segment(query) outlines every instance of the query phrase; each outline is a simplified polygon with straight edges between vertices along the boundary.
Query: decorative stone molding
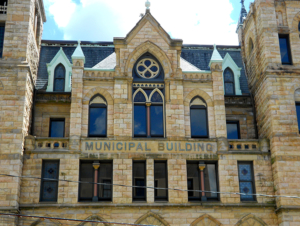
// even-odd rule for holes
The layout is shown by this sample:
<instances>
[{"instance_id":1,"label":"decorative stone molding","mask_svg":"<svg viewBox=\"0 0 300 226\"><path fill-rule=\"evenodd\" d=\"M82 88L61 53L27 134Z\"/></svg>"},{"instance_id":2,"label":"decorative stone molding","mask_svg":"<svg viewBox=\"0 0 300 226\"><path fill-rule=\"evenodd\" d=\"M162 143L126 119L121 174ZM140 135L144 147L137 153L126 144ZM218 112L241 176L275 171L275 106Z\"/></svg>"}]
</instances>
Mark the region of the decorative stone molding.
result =
<instances>
[{"instance_id":1,"label":"decorative stone molding","mask_svg":"<svg viewBox=\"0 0 300 226\"><path fill-rule=\"evenodd\" d=\"M152 212L148 212L148 213L140 217L135 223L138 224L152 225L165 226L169 226L169 224L161 217L159 215Z\"/></svg>"},{"instance_id":2,"label":"decorative stone molding","mask_svg":"<svg viewBox=\"0 0 300 226\"><path fill-rule=\"evenodd\" d=\"M188 94L186 96L184 99L184 104L185 106L189 106L190 105L190 101L196 96L198 96L202 97L205 101L208 107L212 107L214 106L213 102L211 98L205 91L199 89L195 89Z\"/></svg>"},{"instance_id":3,"label":"decorative stone molding","mask_svg":"<svg viewBox=\"0 0 300 226\"><path fill-rule=\"evenodd\" d=\"M45 103L50 102L57 102L71 103L71 94L62 94L48 93L45 93L41 94L37 94L35 100L37 102L41 102Z\"/></svg>"},{"instance_id":4,"label":"decorative stone molding","mask_svg":"<svg viewBox=\"0 0 300 226\"><path fill-rule=\"evenodd\" d=\"M31 226L35 226L42 225L51 224L59 226L63 225L62 224L56 220L42 219L38 219L38 220L31 224ZM48 215L46 215L46 217L51 217Z\"/></svg>"},{"instance_id":5,"label":"decorative stone molding","mask_svg":"<svg viewBox=\"0 0 300 226\"><path fill-rule=\"evenodd\" d=\"M132 72L134 65L139 58L144 54L148 52L152 54L161 64L163 68L165 75L166 78L171 76L170 75L174 72L172 72L172 65L170 60L164 51L159 47L153 43L149 41L146 42L140 45L131 53L126 61L125 68L125 73L128 77L132 77Z\"/></svg>"},{"instance_id":6,"label":"decorative stone molding","mask_svg":"<svg viewBox=\"0 0 300 226\"><path fill-rule=\"evenodd\" d=\"M183 72L184 76L184 79L192 79L194 81L198 81L203 82L212 81L212 77L210 73L205 74L203 73L197 73L187 72Z\"/></svg>"},{"instance_id":7,"label":"decorative stone molding","mask_svg":"<svg viewBox=\"0 0 300 226\"><path fill-rule=\"evenodd\" d=\"M83 99L83 104L89 104L90 99L95 95L98 94L102 95L106 100L108 104L109 105L113 105L114 103L114 101L112 97L109 92L108 93L105 89L98 87L94 87L96 88L91 89L85 96Z\"/></svg>"},{"instance_id":8,"label":"decorative stone molding","mask_svg":"<svg viewBox=\"0 0 300 226\"><path fill-rule=\"evenodd\" d=\"M26 151L31 151L35 149L35 137L30 135L26 137L25 138L25 147Z\"/></svg>"},{"instance_id":9,"label":"decorative stone molding","mask_svg":"<svg viewBox=\"0 0 300 226\"><path fill-rule=\"evenodd\" d=\"M270 148L270 143L269 139L268 139L264 138L266 139L261 139L259 142L260 151L265 152L269 152Z\"/></svg>"},{"instance_id":10,"label":"decorative stone molding","mask_svg":"<svg viewBox=\"0 0 300 226\"><path fill-rule=\"evenodd\" d=\"M247 105L252 106L252 104L251 97L249 96L225 96L225 105L244 105L242 106Z\"/></svg>"},{"instance_id":11,"label":"decorative stone molding","mask_svg":"<svg viewBox=\"0 0 300 226\"><path fill-rule=\"evenodd\" d=\"M197 219L193 222L192 221L191 226L221 226L222 224L218 221L209 215L207 214L206 214L202 216Z\"/></svg>"},{"instance_id":12,"label":"decorative stone molding","mask_svg":"<svg viewBox=\"0 0 300 226\"><path fill-rule=\"evenodd\" d=\"M106 222L106 220L105 220L99 216L97 215L93 215L85 219L87 221L97 221ZM89 223L83 222L81 223L77 226L82 226L88 224L94 225L96 223ZM95 225L102 226L108 226L108 224L102 223L98 223Z\"/></svg>"},{"instance_id":13,"label":"decorative stone molding","mask_svg":"<svg viewBox=\"0 0 300 226\"><path fill-rule=\"evenodd\" d=\"M221 137L217 139L217 147L218 151L228 151L229 149L229 144L227 138L223 137Z\"/></svg>"},{"instance_id":14,"label":"decorative stone molding","mask_svg":"<svg viewBox=\"0 0 300 226\"><path fill-rule=\"evenodd\" d=\"M250 226L248 225L255 226L266 226L268 225L259 218L252 214L248 214L250 215L247 215L241 219L237 222L236 226Z\"/></svg>"}]
</instances>

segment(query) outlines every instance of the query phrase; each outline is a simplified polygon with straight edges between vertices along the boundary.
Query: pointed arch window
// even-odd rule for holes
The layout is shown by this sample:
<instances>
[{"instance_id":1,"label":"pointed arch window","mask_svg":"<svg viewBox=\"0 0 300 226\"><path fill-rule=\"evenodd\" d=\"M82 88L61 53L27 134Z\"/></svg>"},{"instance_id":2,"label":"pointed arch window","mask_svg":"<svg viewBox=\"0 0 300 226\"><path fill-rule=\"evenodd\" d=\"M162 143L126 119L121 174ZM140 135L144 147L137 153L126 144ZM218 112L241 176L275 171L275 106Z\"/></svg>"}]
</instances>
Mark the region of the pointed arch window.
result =
<instances>
[{"instance_id":1,"label":"pointed arch window","mask_svg":"<svg viewBox=\"0 0 300 226\"><path fill-rule=\"evenodd\" d=\"M200 97L196 96L191 102L190 107L190 113L191 133L191 137L194 138L208 138L208 124L207 109L207 105L205 101Z\"/></svg>"},{"instance_id":2,"label":"pointed arch window","mask_svg":"<svg viewBox=\"0 0 300 226\"><path fill-rule=\"evenodd\" d=\"M65 76L66 72L65 67L61 64L60 64L55 68L54 75L54 84L53 91L60 92L64 92L65 88Z\"/></svg>"},{"instance_id":3,"label":"pointed arch window","mask_svg":"<svg viewBox=\"0 0 300 226\"><path fill-rule=\"evenodd\" d=\"M235 95L235 89L234 76L233 72L230 68L226 68L224 72L224 83L225 95Z\"/></svg>"},{"instance_id":4,"label":"pointed arch window","mask_svg":"<svg viewBox=\"0 0 300 226\"><path fill-rule=\"evenodd\" d=\"M88 133L89 137L106 137L107 135L107 103L104 97L103 98L100 94L96 94L91 100L89 104L89 129Z\"/></svg>"},{"instance_id":5,"label":"pointed arch window","mask_svg":"<svg viewBox=\"0 0 300 226\"><path fill-rule=\"evenodd\" d=\"M164 100L162 90L158 89L143 89L139 88L139 89L134 90L133 101L134 99L134 137L164 137Z\"/></svg>"}]
</instances>

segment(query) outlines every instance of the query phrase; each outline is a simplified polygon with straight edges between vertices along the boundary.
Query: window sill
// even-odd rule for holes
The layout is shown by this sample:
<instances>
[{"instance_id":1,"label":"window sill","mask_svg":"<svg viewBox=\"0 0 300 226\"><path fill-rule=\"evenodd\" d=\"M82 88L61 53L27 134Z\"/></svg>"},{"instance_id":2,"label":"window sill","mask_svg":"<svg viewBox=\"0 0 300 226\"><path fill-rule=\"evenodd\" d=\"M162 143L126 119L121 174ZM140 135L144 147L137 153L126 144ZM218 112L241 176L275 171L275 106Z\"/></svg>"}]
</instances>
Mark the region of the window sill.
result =
<instances>
[{"instance_id":1,"label":"window sill","mask_svg":"<svg viewBox=\"0 0 300 226\"><path fill-rule=\"evenodd\" d=\"M151 203L141 202L135 201L134 203L122 204L122 203L100 202L89 202L81 203L83 202L72 204L45 203L31 204L20 204L20 208L47 208L56 207L54 208L61 207L76 208L83 207L81 208L88 207L151 207L149 208L156 207L184 207L201 206L214 207L212 206L227 207L263 207L276 208L276 204L260 203L255 202L249 203L222 203L217 201L195 202L191 202L178 204L166 202L161 203L155 202L156 203Z\"/></svg>"}]
</instances>

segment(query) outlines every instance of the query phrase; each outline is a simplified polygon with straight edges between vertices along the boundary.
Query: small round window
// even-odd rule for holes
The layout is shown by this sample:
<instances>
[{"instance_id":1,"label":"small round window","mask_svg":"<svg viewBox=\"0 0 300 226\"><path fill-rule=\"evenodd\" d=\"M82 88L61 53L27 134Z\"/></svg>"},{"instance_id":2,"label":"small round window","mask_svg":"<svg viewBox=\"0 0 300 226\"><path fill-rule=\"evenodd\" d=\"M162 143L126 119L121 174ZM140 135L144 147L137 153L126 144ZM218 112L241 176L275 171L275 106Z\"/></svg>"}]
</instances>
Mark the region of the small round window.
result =
<instances>
[{"instance_id":1,"label":"small round window","mask_svg":"<svg viewBox=\"0 0 300 226\"><path fill-rule=\"evenodd\" d=\"M139 75L144 78L149 79L155 78L159 73L159 67L158 63L154 60L149 58L145 58L140 61L139 62L136 67L136 70Z\"/></svg>"}]
</instances>

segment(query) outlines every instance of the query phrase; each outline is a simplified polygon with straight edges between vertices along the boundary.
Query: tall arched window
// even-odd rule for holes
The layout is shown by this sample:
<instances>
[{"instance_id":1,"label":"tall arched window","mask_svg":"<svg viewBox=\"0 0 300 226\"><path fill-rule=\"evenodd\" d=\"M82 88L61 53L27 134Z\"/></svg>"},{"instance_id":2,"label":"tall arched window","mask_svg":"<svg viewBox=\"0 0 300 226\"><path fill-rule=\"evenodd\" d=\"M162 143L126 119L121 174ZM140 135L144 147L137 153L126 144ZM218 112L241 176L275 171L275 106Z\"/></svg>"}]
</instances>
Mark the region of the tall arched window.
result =
<instances>
[{"instance_id":1,"label":"tall arched window","mask_svg":"<svg viewBox=\"0 0 300 226\"><path fill-rule=\"evenodd\" d=\"M209 137L208 126L207 104L206 103L202 98L197 96L198 97L193 98L190 105L190 115L191 133L191 137L194 138L207 138Z\"/></svg>"},{"instance_id":2,"label":"tall arched window","mask_svg":"<svg viewBox=\"0 0 300 226\"><path fill-rule=\"evenodd\" d=\"M234 75L231 69L230 68L226 68L224 72L224 83L225 95L235 95L235 88L234 79Z\"/></svg>"},{"instance_id":3,"label":"tall arched window","mask_svg":"<svg viewBox=\"0 0 300 226\"><path fill-rule=\"evenodd\" d=\"M154 89L148 88L150 89L142 89L140 88L135 90L133 97L134 103L134 137L164 137L164 103L162 91L158 88Z\"/></svg>"},{"instance_id":4,"label":"tall arched window","mask_svg":"<svg viewBox=\"0 0 300 226\"><path fill-rule=\"evenodd\" d=\"M89 137L106 137L107 135L107 103L105 99L99 94L96 94L91 100L89 104L89 131L88 133Z\"/></svg>"},{"instance_id":5,"label":"tall arched window","mask_svg":"<svg viewBox=\"0 0 300 226\"><path fill-rule=\"evenodd\" d=\"M66 71L64 66L61 64L60 64L55 68L54 75L54 84L53 91L55 91L64 92L65 88L65 71Z\"/></svg>"},{"instance_id":6,"label":"tall arched window","mask_svg":"<svg viewBox=\"0 0 300 226\"><path fill-rule=\"evenodd\" d=\"M251 54L253 50L254 46L252 39L250 37L249 42L249 54Z\"/></svg>"}]
</instances>

